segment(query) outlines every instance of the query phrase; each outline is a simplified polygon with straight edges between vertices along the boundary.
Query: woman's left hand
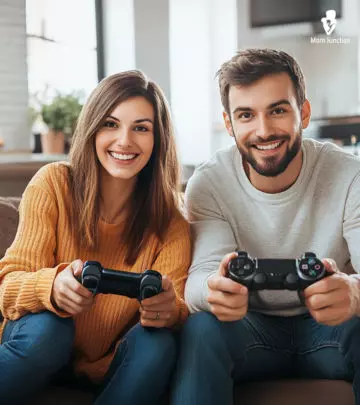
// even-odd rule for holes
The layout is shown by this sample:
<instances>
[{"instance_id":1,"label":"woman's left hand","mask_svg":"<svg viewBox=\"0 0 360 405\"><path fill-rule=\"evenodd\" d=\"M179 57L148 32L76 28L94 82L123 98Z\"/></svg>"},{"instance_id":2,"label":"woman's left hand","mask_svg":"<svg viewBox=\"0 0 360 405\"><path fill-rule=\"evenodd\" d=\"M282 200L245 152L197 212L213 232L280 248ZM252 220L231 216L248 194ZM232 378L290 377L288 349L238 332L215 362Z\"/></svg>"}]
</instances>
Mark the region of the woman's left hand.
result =
<instances>
[{"instance_id":1,"label":"woman's left hand","mask_svg":"<svg viewBox=\"0 0 360 405\"><path fill-rule=\"evenodd\" d=\"M162 281L162 287L163 291L157 295L143 300L140 304L140 322L142 326L147 327L163 328L164 327L171 327L176 323L178 315L176 304L176 294L171 280L167 276L163 276Z\"/></svg>"}]
</instances>

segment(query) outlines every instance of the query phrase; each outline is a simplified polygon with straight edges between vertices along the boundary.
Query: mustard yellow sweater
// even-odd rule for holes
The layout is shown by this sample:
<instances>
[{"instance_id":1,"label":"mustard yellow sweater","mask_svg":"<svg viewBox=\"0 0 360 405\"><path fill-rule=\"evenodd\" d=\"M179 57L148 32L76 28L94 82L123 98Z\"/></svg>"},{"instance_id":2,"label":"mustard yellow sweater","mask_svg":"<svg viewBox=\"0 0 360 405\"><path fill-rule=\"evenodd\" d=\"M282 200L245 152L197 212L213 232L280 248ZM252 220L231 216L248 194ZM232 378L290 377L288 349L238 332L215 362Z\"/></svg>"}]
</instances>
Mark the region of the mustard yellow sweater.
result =
<instances>
[{"instance_id":1,"label":"mustard yellow sweater","mask_svg":"<svg viewBox=\"0 0 360 405\"><path fill-rule=\"evenodd\" d=\"M15 320L28 313L36 313L46 310L51 311L64 318L70 315L55 309L50 300L55 275L75 259L99 261L104 267L138 273L148 269L152 269L168 275L173 282L177 296L177 305L180 322L186 318L188 313L183 297L184 286L190 261L191 251L189 225L178 213L173 219L162 244L156 236L152 236L132 267L124 264L124 247L119 241L123 225L108 224L99 220L99 246L96 251L80 250L76 248L69 228L65 209L69 202L69 192L67 182L68 171L66 163L53 163L43 167L32 179L25 191L19 208L20 220L15 240L0 263L0 309L5 319L0 330L1 334L7 319ZM75 371L79 374L85 374L94 382L101 381L113 358L116 345L127 330L139 320L139 304L137 300L121 296L100 294L95 297L94 305L91 310L75 317L76 336L74 344L75 362Z\"/></svg>"}]
</instances>

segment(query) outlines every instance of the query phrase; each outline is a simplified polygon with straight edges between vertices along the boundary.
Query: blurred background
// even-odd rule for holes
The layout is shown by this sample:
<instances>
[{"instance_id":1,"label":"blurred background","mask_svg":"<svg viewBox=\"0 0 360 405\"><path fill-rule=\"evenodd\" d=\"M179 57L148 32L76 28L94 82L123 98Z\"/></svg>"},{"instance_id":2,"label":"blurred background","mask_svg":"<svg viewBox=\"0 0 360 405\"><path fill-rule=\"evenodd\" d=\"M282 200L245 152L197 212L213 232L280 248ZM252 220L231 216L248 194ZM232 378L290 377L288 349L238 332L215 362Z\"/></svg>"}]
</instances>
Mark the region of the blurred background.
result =
<instances>
[{"instance_id":1,"label":"blurred background","mask_svg":"<svg viewBox=\"0 0 360 405\"><path fill-rule=\"evenodd\" d=\"M237 49L249 47L267 47L285 50L297 59L305 75L308 97L312 105L312 123L303 136L331 140L355 154L360 133L360 1L354 0L0 0L0 195L20 195L28 180L40 166L50 161L66 159L74 123L82 105L91 91L102 78L112 73L135 68L142 70L162 87L170 103L175 124L177 140L185 181L197 165L206 160L217 150L234 142L223 129L222 110L215 74L221 64L232 56ZM335 30L327 36L322 22L327 10L336 10Z\"/></svg>"}]
</instances>

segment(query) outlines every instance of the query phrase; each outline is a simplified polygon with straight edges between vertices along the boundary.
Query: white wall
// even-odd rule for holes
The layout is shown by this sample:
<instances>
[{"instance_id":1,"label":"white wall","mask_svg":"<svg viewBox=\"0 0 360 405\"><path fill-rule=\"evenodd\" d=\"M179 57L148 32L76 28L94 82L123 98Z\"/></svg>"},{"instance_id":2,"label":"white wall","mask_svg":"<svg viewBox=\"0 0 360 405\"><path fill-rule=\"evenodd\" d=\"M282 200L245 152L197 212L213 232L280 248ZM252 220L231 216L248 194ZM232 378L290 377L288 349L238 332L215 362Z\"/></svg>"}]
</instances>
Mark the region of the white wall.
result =
<instances>
[{"instance_id":1,"label":"white wall","mask_svg":"<svg viewBox=\"0 0 360 405\"><path fill-rule=\"evenodd\" d=\"M134 19L134 7L133 0L103 0L103 12L104 46L105 70L105 76L119 72L135 68L135 42Z\"/></svg>"},{"instance_id":2,"label":"white wall","mask_svg":"<svg viewBox=\"0 0 360 405\"><path fill-rule=\"evenodd\" d=\"M134 0L135 40L135 50L136 67L144 72L161 87L167 98L170 99L171 90L170 85L170 76L169 35L169 0Z\"/></svg>"},{"instance_id":3,"label":"white wall","mask_svg":"<svg viewBox=\"0 0 360 405\"><path fill-rule=\"evenodd\" d=\"M25 150L30 148L30 132L27 121L28 95L27 73L26 60L26 15L25 0L0 0L0 136L5 140L5 149L20 149Z\"/></svg>"},{"instance_id":4,"label":"white wall","mask_svg":"<svg viewBox=\"0 0 360 405\"><path fill-rule=\"evenodd\" d=\"M181 159L184 164L198 164L209 158L219 147L218 142L219 138L214 136L213 126L221 119L222 109L215 74L223 61L231 57L236 48L236 0L229 0L225 3L221 0L199 0L195 2L191 0L170 0L170 62L171 84L171 101Z\"/></svg>"},{"instance_id":5,"label":"white wall","mask_svg":"<svg viewBox=\"0 0 360 405\"><path fill-rule=\"evenodd\" d=\"M171 103L181 161L185 164L197 164L208 158L210 154L211 138L211 99L212 95L211 88L213 70L211 66L211 45L210 34L211 30L209 5L209 0L170 0L170 54L171 84Z\"/></svg>"}]
</instances>

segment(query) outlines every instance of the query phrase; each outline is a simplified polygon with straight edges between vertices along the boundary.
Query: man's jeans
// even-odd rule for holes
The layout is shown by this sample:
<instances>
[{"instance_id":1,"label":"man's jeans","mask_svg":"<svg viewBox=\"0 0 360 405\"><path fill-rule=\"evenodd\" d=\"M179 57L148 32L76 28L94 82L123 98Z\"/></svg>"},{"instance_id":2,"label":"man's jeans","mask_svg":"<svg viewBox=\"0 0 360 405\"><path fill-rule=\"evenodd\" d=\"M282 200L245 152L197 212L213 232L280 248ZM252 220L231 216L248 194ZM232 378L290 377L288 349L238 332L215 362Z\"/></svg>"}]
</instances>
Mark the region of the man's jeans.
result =
<instances>
[{"instance_id":1,"label":"man's jeans","mask_svg":"<svg viewBox=\"0 0 360 405\"><path fill-rule=\"evenodd\" d=\"M353 381L353 389L357 405L360 405L360 319L354 318L340 326L332 327L319 324L308 314L288 318L269 316L251 312L242 320L234 322L220 322L211 313L202 312L192 315L186 322L181 333L181 342L172 395L172 405L219 404L229 405L233 404L233 385L241 382L290 377L299 377L319 379L341 379Z\"/></svg>"},{"instance_id":2,"label":"man's jeans","mask_svg":"<svg viewBox=\"0 0 360 405\"><path fill-rule=\"evenodd\" d=\"M48 381L53 380L57 381L58 372L62 369L71 373L68 365L72 351L74 336L74 327L72 319L63 319L45 310L45 312L27 315L16 321L8 321L5 328L0 349L0 405L31 404L31 399ZM177 351L175 337L170 329L157 329L149 331L137 324L123 338L118 348L103 385L99 387L101 392L95 402L96 405L156 405L167 389L176 360ZM77 387L75 382L71 387Z\"/></svg>"}]
</instances>

